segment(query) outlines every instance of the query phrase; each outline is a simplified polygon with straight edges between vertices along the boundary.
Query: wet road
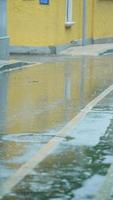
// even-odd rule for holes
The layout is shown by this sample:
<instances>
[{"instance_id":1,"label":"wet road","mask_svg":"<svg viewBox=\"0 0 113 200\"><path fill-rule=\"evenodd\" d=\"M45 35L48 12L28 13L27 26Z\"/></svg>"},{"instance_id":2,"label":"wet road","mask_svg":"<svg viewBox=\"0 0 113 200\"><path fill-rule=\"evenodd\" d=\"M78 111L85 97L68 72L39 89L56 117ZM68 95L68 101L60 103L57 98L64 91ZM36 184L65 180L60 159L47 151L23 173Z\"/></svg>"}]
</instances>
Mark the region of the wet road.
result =
<instances>
[{"instance_id":1,"label":"wet road","mask_svg":"<svg viewBox=\"0 0 113 200\"><path fill-rule=\"evenodd\" d=\"M113 84L113 69L112 64L113 60L112 56L108 56L104 57L100 57L95 59L91 58L87 59L86 57L71 61L64 61L45 64L20 70L16 70L11 72L0 73L0 93L1 91L0 106L0 167L1 185L12 174L25 162L28 160L47 142L90 101L104 90L111 84ZM98 189L96 185L100 186L104 179L109 166L113 159L112 155L113 151L112 144L112 132L113 102L112 104L113 95L112 93L98 104L76 128L70 134L72 138L70 141L64 140L57 150L52 154L36 168L16 187L10 195L3 199L37 199L41 200L50 199L66 199L85 200L92 199Z\"/></svg>"}]
</instances>

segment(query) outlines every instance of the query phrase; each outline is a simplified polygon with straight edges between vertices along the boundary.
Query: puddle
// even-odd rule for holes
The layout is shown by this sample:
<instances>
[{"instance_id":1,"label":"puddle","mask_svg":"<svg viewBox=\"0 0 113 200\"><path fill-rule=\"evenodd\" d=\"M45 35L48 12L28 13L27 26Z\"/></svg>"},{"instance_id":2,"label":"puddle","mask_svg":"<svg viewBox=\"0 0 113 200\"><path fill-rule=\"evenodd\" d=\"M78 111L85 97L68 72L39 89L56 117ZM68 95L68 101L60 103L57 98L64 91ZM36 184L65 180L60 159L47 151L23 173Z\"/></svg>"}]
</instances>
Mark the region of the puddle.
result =
<instances>
[{"instance_id":1,"label":"puddle","mask_svg":"<svg viewBox=\"0 0 113 200\"><path fill-rule=\"evenodd\" d=\"M24 69L12 71L0 74L0 151L1 183L5 181L8 177L14 173L38 151L45 144L86 105L110 85L113 84L113 58L109 57L103 57L99 58L85 58L75 61L67 61L50 63ZM57 151L52 154L38 166L15 188L10 195L4 198L4 200L16 199L21 200L27 199L50 200L68 200L66 199L78 200L87 200L92 199L96 190L93 190L93 185L99 184L98 188L103 180L112 161L113 147L113 140L112 135L113 129L112 122L113 110L112 95L94 108L80 125L74 129L71 136L62 142ZM5 70L9 70L6 65Z\"/></svg>"}]
</instances>

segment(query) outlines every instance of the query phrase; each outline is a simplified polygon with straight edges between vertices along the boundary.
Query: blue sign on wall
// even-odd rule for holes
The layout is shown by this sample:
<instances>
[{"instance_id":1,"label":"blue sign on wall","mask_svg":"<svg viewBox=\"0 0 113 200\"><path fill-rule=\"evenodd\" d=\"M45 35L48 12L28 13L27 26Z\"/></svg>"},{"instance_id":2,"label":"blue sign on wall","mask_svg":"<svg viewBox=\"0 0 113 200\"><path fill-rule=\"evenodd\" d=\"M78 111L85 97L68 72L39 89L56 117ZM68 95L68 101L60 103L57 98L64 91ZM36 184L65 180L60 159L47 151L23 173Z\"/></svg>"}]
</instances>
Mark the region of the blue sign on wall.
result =
<instances>
[{"instance_id":1,"label":"blue sign on wall","mask_svg":"<svg viewBox=\"0 0 113 200\"><path fill-rule=\"evenodd\" d=\"M40 2L40 4L45 4L45 5L49 4L49 0L39 0Z\"/></svg>"}]
</instances>

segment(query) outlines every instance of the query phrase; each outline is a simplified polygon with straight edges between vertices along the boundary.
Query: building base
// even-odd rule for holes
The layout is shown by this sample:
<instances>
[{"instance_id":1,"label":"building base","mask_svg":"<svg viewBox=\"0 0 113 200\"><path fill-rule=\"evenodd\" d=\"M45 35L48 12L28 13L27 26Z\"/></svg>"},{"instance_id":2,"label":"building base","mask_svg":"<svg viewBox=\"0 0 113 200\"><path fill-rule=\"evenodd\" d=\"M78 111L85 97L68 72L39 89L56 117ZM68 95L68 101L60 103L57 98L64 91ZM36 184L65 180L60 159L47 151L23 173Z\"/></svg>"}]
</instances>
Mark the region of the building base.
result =
<instances>
[{"instance_id":1,"label":"building base","mask_svg":"<svg viewBox=\"0 0 113 200\"><path fill-rule=\"evenodd\" d=\"M78 46L82 46L82 41L80 38L79 40L75 40L70 42L71 43L61 45L51 46L36 47L32 46L16 46L14 45L10 46L10 53L15 54L27 54L34 55L32 54L43 55L51 55L58 54L62 51L68 48ZM113 43L113 37L109 38L100 38L90 39L92 38L86 39L85 43L86 45L95 44L96 44Z\"/></svg>"}]
</instances>

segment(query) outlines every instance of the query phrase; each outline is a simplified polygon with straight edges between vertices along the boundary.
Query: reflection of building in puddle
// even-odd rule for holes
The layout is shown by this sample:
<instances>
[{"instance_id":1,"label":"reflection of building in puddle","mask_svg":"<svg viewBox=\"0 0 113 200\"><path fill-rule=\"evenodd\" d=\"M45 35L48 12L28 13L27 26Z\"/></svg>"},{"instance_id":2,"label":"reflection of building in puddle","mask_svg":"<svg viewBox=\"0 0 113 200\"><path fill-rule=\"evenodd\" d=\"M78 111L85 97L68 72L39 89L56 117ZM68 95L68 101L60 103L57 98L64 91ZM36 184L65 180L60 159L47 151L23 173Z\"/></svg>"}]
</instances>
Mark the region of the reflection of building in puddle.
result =
<instances>
[{"instance_id":1,"label":"reflection of building in puddle","mask_svg":"<svg viewBox=\"0 0 113 200\"><path fill-rule=\"evenodd\" d=\"M25 70L21 71L23 72L18 71L10 75L9 91L8 108L8 121L9 121L8 126L8 131L11 132L30 132L34 131L39 132L42 130L48 129L51 125L48 124L50 123L55 124L55 122L62 120L63 114L63 85L60 83L63 79L63 74L60 69L60 74L58 77L58 70L48 69L48 70L42 66L41 65L41 69L38 65L37 68L33 68ZM62 86L58 89L59 85L59 84ZM50 66L46 66L47 68Z\"/></svg>"},{"instance_id":2,"label":"reflection of building in puddle","mask_svg":"<svg viewBox=\"0 0 113 200\"><path fill-rule=\"evenodd\" d=\"M22 71L16 71L10 74L8 90L8 99L7 122L7 132L14 132L12 133L21 132L42 132L52 128L59 127L68 121L82 108L91 100L91 98L98 95L100 90L102 90L110 84L112 73L111 66L108 71L105 67L102 70L101 67L95 67L95 62L92 60L86 60L86 58L83 58L82 62L77 61L75 62L60 63L54 64L56 63L47 64L27 69L23 69ZM107 80L105 83L105 79Z\"/></svg>"},{"instance_id":3,"label":"reflection of building in puddle","mask_svg":"<svg viewBox=\"0 0 113 200\"><path fill-rule=\"evenodd\" d=\"M109 57L108 59L104 58L102 59L98 57L94 59L92 58L87 61L87 73L85 86L86 102L87 102L96 96L105 89L111 84L113 83L112 78L113 73L113 69L109 61Z\"/></svg>"},{"instance_id":4,"label":"reflection of building in puddle","mask_svg":"<svg viewBox=\"0 0 113 200\"><path fill-rule=\"evenodd\" d=\"M8 124L7 131L10 132L41 132L54 127L61 124L65 122L65 108L68 107L66 99L67 97L67 91L70 88L65 86L69 82L65 77L65 69L64 64L60 64L60 67L57 63L56 65L51 64L35 68L19 71L10 74L9 88L8 99L8 111L7 120Z\"/></svg>"}]
</instances>

